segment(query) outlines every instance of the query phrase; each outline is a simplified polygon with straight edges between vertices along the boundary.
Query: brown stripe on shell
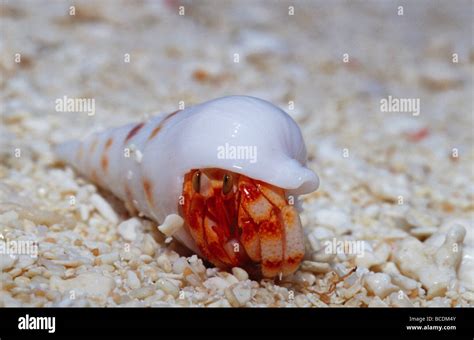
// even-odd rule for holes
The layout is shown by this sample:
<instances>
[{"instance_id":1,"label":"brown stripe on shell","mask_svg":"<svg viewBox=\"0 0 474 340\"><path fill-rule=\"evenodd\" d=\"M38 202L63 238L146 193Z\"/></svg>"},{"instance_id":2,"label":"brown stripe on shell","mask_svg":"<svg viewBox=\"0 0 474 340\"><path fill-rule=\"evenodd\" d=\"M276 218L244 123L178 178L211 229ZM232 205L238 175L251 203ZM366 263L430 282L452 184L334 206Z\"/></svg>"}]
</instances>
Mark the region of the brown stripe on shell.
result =
<instances>
[{"instance_id":1,"label":"brown stripe on shell","mask_svg":"<svg viewBox=\"0 0 474 340\"><path fill-rule=\"evenodd\" d=\"M147 179L144 179L143 184L143 186L145 194L147 200L150 205L153 205L152 185L151 181Z\"/></svg>"},{"instance_id":2,"label":"brown stripe on shell","mask_svg":"<svg viewBox=\"0 0 474 340\"><path fill-rule=\"evenodd\" d=\"M107 172L108 168L108 164L109 164L108 158L106 154L103 154L101 158L101 166L103 171L106 172Z\"/></svg>"},{"instance_id":3,"label":"brown stripe on shell","mask_svg":"<svg viewBox=\"0 0 474 340\"><path fill-rule=\"evenodd\" d=\"M148 141L154 138L159 132L164 125L166 121L167 121L171 118L176 114L182 110L177 110L167 115L152 131L149 137L148 136Z\"/></svg>"},{"instance_id":4,"label":"brown stripe on shell","mask_svg":"<svg viewBox=\"0 0 474 340\"><path fill-rule=\"evenodd\" d=\"M130 139L135 135L137 134L140 129L144 126L144 125L143 121L142 123L139 123L132 128L127 135L125 139L125 143L126 142Z\"/></svg>"},{"instance_id":5,"label":"brown stripe on shell","mask_svg":"<svg viewBox=\"0 0 474 340\"><path fill-rule=\"evenodd\" d=\"M148 139L149 140L153 139L158 133L161 129L162 125L161 122L158 126L153 129L151 134L150 135Z\"/></svg>"},{"instance_id":6,"label":"brown stripe on shell","mask_svg":"<svg viewBox=\"0 0 474 340\"><path fill-rule=\"evenodd\" d=\"M107 173L109 162L108 158L107 153L111 146L113 142L113 140L111 137L107 139L101 159L101 166L103 171Z\"/></svg>"},{"instance_id":7,"label":"brown stripe on shell","mask_svg":"<svg viewBox=\"0 0 474 340\"><path fill-rule=\"evenodd\" d=\"M84 146L85 157L84 168L87 173L91 173L92 174L94 166L93 162L94 164L93 156L97 147L98 142L98 138L95 134L91 139L90 143L87 145L86 143ZM97 182L96 178L92 178L93 182ZM96 174L95 177L97 177Z\"/></svg>"},{"instance_id":8,"label":"brown stripe on shell","mask_svg":"<svg viewBox=\"0 0 474 340\"><path fill-rule=\"evenodd\" d=\"M105 146L105 150L108 150L112 144L113 143L113 139L111 137L107 139Z\"/></svg>"}]
</instances>

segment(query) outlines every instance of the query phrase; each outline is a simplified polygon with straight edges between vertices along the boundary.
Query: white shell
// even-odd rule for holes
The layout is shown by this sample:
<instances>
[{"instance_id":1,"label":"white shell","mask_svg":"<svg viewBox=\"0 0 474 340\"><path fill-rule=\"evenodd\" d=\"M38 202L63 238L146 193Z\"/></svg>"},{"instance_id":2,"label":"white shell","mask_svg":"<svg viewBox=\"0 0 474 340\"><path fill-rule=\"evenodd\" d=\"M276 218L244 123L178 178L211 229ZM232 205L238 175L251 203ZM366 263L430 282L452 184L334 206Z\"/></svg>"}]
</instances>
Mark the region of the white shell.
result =
<instances>
[{"instance_id":1,"label":"white shell","mask_svg":"<svg viewBox=\"0 0 474 340\"><path fill-rule=\"evenodd\" d=\"M98 140L97 147L92 154L86 153L79 159L78 154L79 142L70 142L59 146L57 152L60 158L70 163L86 176L90 176L92 168L98 169L106 141L111 136L114 141L108 150L109 167L107 173L98 173L105 186L121 199L126 200L123 183L128 183L139 208L144 214L161 222L170 214L178 213L178 201L182 191L184 175L191 169L202 168L219 168L228 170L284 188L294 195L308 193L317 189L319 182L317 175L306 166L306 148L299 128L293 119L285 112L266 101L248 96L230 96L213 100L187 108L177 113L166 121L155 138L148 140L153 129L163 120L164 116L155 117L149 121L130 139L124 144L127 135L135 125L131 124L122 127L110 129L82 140L83 150L88 150L94 138ZM226 144L230 147L253 147L256 152L256 158L236 159L217 157ZM146 200L142 182L144 178L152 180L154 206L150 207ZM135 157L124 158L125 147L135 148Z\"/></svg>"}]
</instances>

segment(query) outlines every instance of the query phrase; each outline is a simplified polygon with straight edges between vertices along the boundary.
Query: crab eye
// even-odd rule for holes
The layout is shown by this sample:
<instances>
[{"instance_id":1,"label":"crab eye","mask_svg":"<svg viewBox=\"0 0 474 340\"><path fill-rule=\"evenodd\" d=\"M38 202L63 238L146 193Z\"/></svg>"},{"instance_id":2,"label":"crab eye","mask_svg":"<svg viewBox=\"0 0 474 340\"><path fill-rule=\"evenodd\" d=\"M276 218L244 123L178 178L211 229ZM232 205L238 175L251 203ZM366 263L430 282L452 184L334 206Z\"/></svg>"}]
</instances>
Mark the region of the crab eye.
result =
<instances>
[{"instance_id":1,"label":"crab eye","mask_svg":"<svg viewBox=\"0 0 474 340\"><path fill-rule=\"evenodd\" d=\"M225 195L229 193L232 190L233 186L233 179L231 175L227 174L225 174L223 180L222 193Z\"/></svg>"},{"instance_id":2,"label":"crab eye","mask_svg":"<svg viewBox=\"0 0 474 340\"><path fill-rule=\"evenodd\" d=\"M200 192L200 186L201 176L201 172L199 171L197 171L193 174L192 181L193 190L198 193Z\"/></svg>"}]
</instances>

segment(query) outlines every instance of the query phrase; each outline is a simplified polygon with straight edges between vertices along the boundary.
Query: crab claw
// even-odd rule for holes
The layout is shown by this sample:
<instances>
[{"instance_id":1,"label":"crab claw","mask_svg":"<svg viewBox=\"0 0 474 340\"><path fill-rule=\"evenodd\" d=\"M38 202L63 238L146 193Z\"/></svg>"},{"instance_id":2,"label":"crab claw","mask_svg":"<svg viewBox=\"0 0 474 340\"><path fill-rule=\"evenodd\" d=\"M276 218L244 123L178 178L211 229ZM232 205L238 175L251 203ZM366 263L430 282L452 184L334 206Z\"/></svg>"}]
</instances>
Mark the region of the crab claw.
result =
<instances>
[{"instance_id":1,"label":"crab claw","mask_svg":"<svg viewBox=\"0 0 474 340\"><path fill-rule=\"evenodd\" d=\"M183 211L188 230L202 254L210 263L222 268L229 268L235 266L250 268L259 267L264 277L286 276L296 271L304 255L304 243L301 223L296 209L287 202L284 190L263 182L252 179L242 175L218 169L193 170L186 174L183 189L184 202Z\"/></svg>"}]
</instances>

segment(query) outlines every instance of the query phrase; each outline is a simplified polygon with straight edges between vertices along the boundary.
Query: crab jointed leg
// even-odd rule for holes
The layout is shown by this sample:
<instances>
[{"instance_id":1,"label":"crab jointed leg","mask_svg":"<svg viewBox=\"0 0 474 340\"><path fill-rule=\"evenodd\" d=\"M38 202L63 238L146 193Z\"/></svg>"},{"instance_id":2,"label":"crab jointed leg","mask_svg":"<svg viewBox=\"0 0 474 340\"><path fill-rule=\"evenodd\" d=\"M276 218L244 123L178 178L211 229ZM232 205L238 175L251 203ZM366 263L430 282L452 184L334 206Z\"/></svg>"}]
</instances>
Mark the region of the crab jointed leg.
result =
<instances>
[{"instance_id":1,"label":"crab jointed leg","mask_svg":"<svg viewBox=\"0 0 474 340\"><path fill-rule=\"evenodd\" d=\"M252 244L257 244L257 252L260 247L260 253L257 258L261 257L262 269L262 274L268 277L272 277L277 275L281 272L284 276L294 272L297 268L304 255L304 245L303 234L300 220L295 208L286 202L284 190L259 181L254 181L244 176L240 176L239 186L241 194L241 205L253 222L248 224L254 228L253 239L255 240L243 238L243 241L245 249L252 249Z\"/></svg>"}]
</instances>

